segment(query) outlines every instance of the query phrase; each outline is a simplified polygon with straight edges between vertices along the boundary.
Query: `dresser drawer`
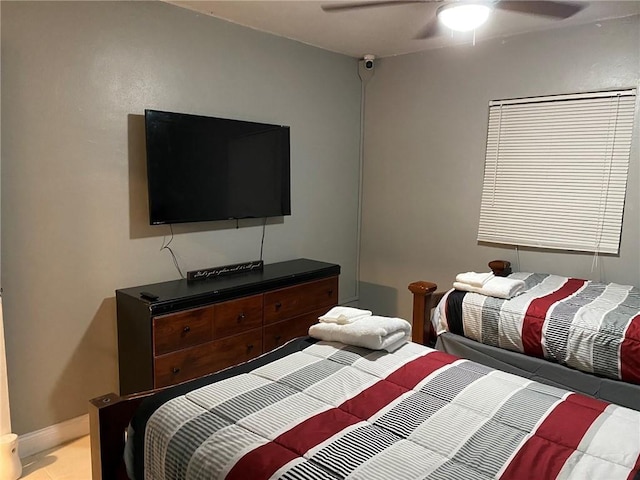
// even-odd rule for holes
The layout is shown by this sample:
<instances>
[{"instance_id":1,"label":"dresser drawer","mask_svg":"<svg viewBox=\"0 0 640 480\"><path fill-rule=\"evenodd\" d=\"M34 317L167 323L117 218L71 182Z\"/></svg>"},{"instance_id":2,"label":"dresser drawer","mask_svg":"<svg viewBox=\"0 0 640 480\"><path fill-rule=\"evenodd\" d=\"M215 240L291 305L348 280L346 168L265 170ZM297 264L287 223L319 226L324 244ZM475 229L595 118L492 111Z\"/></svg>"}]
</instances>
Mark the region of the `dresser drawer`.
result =
<instances>
[{"instance_id":1,"label":"dresser drawer","mask_svg":"<svg viewBox=\"0 0 640 480\"><path fill-rule=\"evenodd\" d=\"M225 338L157 357L154 360L154 389L178 383L221 370L230 366L250 360L262 353L262 330L258 328L239 335Z\"/></svg>"},{"instance_id":2,"label":"dresser drawer","mask_svg":"<svg viewBox=\"0 0 640 480\"><path fill-rule=\"evenodd\" d=\"M155 317L153 319L154 354L159 355L210 341L212 338L211 334L214 311L212 307L206 307Z\"/></svg>"},{"instance_id":3,"label":"dresser drawer","mask_svg":"<svg viewBox=\"0 0 640 480\"><path fill-rule=\"evenodd\" d=\"M229 301L214 305L214 323L213 336L215 339L232 335L256 328L262 327L262 318L263 294L245 298Z\"/></svg>"},{"instance_id":4,"label":"dresser drawer","mask_svg":"<svg viewBox=\"0 0 640 480\"><path fill-rule=\"evenodd\" d=\"M264 294L264 323L267 324L297 316L316 310L323 308L328 308L337 304L338 288L338 277L332 277L270 292Z\"/></svg>"},{"instance_id":5,"label":"dresser drawer","mask_svg":"<svg viewBox=\"0 0 640 480\"><path fill-rule=\"evenodd\" d=\"M263 351L267 352L282 345L288 341L294 338L308 335L309 326L318 323L318 317L327 312L324 308L290 319L270 324L264 328Z\"/></svg>"}]
</instances>

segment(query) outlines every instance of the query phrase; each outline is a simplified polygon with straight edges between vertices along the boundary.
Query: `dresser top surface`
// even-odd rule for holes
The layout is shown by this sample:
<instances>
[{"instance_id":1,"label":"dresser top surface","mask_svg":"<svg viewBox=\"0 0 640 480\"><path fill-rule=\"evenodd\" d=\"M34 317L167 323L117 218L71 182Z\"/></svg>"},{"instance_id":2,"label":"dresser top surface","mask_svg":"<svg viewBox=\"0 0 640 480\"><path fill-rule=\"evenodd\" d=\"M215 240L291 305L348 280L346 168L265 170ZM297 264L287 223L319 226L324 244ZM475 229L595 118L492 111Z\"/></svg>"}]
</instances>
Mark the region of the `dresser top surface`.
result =
<instances>
[{"instance_id":1,"label":"dresser top surface","mask_svg":"<svg viewBox=\"0 0 640 480\"><path fill-rule=\"evenodd\" d=\"M138 286L116 290L116 296L123 295L137 298L148 303L151 309L161 308L162 304L188 301L192 299L207 297L222 297L238 294L248 294L266 289L285 287L291 285L313 279L336 275L340 273L340 265L306 259L297 259L288 261L264 265L263 270L254 270L247 272L230 274L204 280L190 281L183 279ZM158 297L156 300L141 299L141 292L148 292Z\"/></svg>"}]
</instances>

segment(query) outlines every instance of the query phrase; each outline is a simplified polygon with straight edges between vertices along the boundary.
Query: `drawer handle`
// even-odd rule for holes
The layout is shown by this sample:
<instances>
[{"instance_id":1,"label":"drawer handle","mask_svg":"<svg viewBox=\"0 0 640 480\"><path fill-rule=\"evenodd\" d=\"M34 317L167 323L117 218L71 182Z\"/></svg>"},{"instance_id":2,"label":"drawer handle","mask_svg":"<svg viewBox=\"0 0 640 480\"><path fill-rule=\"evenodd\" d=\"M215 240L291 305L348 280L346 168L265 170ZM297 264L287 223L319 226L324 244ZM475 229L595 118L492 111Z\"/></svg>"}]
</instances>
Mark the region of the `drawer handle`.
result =
<instances>
[{"instance_id":1,"label":"drawer handle","mask_svg":"<svg viewBox=\"0 0 640 480\"><path fill-rule=\"evenodd\" d=\"M334 291L332 290L334 289L329 289L328 291L328 295L331 296L332 296Z\"/></svg>"},{"instance_id":2,"label":"drawer handle","mask_svg":"<svg viewBox=\"0 0 640 480\"><path fill-rule=\"evenodd\" d=\"M185 333L189 333L190 331L190 326L186 326L183 328L183 332Z\"/></svg>"},{"instance_id":3,"label":"drawer handle","mask_svg":"<svg viewBox=\"0 0 640 480\"><path fill-rule=\"evenodd\" d=\"M279 310L282 306L283 305L279 302L276 302L275 305L276 310Z\"/></svg>"},{"instance_id":4,"label":"drawer handle","mask_svg":"<svg viewBox=\"0 0 640 480\"><path fill-rule=\"evenodd\" d=\"M180 372L180 368L178 367L173 367L172 369L172 373L174 374L178 374Z\"/></svg>"},{"instance_id":5,"label":"drawer handle","mask_svg":"<svg viewBox=\"0 0 640 480\"><path fill-rule=\"evenodd\" d=\"M237 320L238 322L242 322L245 318L245 314L244 313L240 313L242 314L238 315Z\"/></svg>"},{"instance_id":6,"label":"drawer handle","mask_svg":"<svg viewBox=\"0 0 640 480\"><path fill-rule=\"evenodd\" d=\"M275 340L277 344L281 339L282 338L281 335L277 335L276 337L275 335Z\"/></svg>"},{"instance_id":7,"label":"drawer handle","mask_svg":"<svg viewBox=\"0 0 640 480\"><path fill-rule=\"evenodd\" d=\"M251 352L249 351L253 350L254 346L253 344L248 344L247 347L247 352Z\"/></svg>"}]
</instances>

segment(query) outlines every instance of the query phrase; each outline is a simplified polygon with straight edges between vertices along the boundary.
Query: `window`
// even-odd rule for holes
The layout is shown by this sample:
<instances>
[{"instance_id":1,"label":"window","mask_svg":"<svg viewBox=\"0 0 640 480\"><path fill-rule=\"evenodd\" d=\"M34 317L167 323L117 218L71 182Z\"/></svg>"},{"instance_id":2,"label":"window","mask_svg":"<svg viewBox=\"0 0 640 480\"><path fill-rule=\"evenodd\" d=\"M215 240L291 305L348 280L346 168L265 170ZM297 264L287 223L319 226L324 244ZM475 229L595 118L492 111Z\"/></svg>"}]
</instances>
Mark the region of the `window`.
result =
<instances>
[{"instance_id":1,"label":"window","mask_svg":"<svg viewBox=\"0 0 640 480\"><path fill-rule=\"evenodd\" d=\"M616 91L492 101L489 106L489 121L478 241L523 246L617 254L619 247L635 106L635 89Z\"/></svg>"}]
</instances>

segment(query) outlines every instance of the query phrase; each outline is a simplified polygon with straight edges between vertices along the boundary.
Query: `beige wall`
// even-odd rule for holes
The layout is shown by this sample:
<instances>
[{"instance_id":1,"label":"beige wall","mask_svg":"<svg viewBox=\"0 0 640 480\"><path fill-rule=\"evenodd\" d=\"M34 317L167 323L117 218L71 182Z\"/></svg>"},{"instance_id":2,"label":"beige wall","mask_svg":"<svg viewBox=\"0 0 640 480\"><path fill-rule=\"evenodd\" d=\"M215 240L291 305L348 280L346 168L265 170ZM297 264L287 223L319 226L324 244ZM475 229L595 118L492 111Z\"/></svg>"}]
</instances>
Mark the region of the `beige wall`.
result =
<instances>
[{"instance_id":1,"label":"beige wall","mask_svg":"<svg viewBox=\"0 0 640 480\"><path fill-rule=\"evenodd\" d=\"M179 278L168 252L159 250L169 227L149 227L147 218L143 114L145 107L291 125L292 215L268 224L263 255L267 263L305 256L342 265L340 300L351 300L355 294L355 271L360 95L357 60L240 27L161 2L2 2L2 229L2 281L13 428L20 435L86 413L88 399L117 389L117 358L114 289ZM257 259L260 252L261 222L242 221L238 230L233 222L175 226L172 246L184 271Z\"/></svg>"},{"instance_id":2,"label":"beige wall","mask_svg":"<svg viewBox=\"0 0 640 480\"><path fill-rule=\"evenodd\" d=\"M418 279L435 281L444 289L449 288L458 271L487 271L487 262L493 259L507 259L518 265L514 249L478 245L476 240L482 184L489 100L577 92L624 87L637 87L640 80L640 22L637 16L590 25L478 42L475 46L454 47L380 60L366 93L364 188L360 304L380 312L411 317L411 300L407 284ZM546 251L520 250L520 271L540 271L640 285L640 187L637 127L630 165L620 256L599 258L597 270L591 271L593 256L586 254Z\"/></svg>"}]
</instances>

